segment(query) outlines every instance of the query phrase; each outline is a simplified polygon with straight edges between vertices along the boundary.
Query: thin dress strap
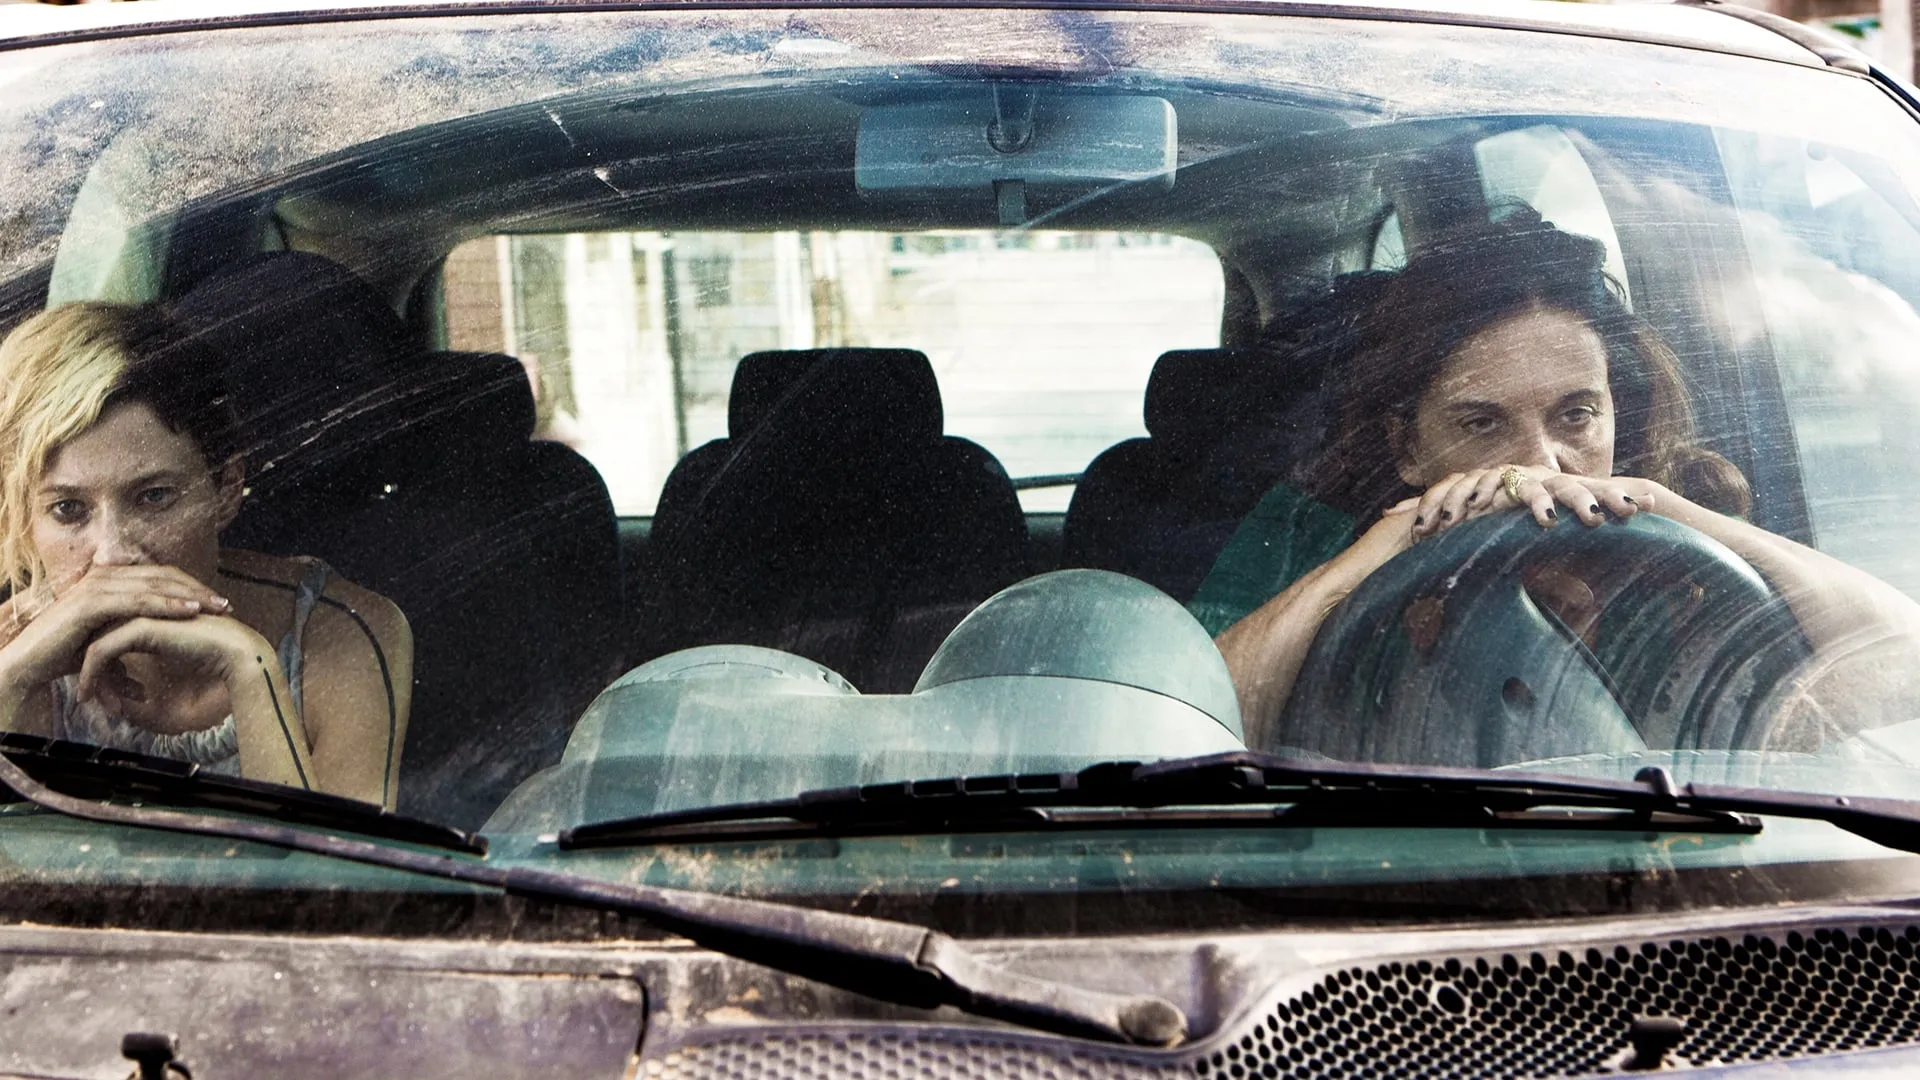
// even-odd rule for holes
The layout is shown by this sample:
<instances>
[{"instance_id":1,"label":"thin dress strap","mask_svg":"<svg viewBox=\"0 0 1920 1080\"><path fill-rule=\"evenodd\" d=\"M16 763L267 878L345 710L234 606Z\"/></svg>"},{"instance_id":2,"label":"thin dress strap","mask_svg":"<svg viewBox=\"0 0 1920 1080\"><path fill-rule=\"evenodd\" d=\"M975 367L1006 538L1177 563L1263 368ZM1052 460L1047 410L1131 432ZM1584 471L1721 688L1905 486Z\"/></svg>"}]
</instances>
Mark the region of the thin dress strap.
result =
<instances>
[{"instance_id":1,"label":"thin dress strap","mask_svg":"<svg viewBox=\"0 0 1920 1080\"><path fill-rule=\"evenodd\" d=\"M294 588L294 605L290 627L277 646L276 653L286 677L296 711L304 713L303 698L303 643L305 626L324 592L332 569L320 559L310 559Z\"/></svg>"}]
</instances>

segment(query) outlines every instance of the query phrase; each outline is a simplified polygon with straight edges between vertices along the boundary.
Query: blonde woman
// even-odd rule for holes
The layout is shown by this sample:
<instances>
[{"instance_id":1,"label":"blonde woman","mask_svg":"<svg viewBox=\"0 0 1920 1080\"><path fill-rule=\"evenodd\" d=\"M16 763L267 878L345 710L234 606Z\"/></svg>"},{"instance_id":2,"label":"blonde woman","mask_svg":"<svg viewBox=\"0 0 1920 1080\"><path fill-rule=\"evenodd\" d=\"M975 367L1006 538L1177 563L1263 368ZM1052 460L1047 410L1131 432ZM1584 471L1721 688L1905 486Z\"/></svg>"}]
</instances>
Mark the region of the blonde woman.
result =
<instances>
[{"instance_id":1,"label":"blonde woman","mask_svg":"<svg viewBox=\"0 0 1920 1080\"><path fill-rule=\"evenodd\" d=\"M217 359L192 343L156 308L77 302L36 315L0 342L0 573L11 597L0 609L0 727L189 761L210 770L393 806L411 683L412 641L404 616L392 603L337 576L318 560L274 557L220 547L219 534L240 510L245 467Z\"/></svg>"}]
</instances>

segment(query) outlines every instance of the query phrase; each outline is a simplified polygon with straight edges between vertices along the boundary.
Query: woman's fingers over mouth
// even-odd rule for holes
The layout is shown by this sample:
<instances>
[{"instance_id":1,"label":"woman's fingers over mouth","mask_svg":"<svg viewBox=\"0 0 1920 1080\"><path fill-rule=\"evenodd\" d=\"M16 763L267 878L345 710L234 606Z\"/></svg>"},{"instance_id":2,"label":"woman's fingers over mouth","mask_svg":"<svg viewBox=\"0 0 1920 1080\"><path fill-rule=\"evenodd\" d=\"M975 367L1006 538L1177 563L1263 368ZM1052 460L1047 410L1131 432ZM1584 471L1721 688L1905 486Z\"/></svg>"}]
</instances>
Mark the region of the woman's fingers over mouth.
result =
<instances>
[{"instance_id":1,"label":"woman's fingers over mouth","mask_svg":"<svg viewBox=\"0 0 1920 1080\"><path fill-rule=\"evenodd\" d=\"M153 593L141 593L121 598L106 614L112 618L150 617L168 619L181 619L190 618L204 613L217 614L199 600Z\"/></svg>"},{"instance_id":2,"label":"woman's fingers over mouth","mask_svg":"<svg viewBox=\"0 0 1920 1080\"><path fill-rule=\"evenodd\" d=\"M187 619L203 614L225 614L228 608L214 606L200 596L173 591L114 588L95 591L76 599L75 609L85 623L99 625L130 618L147 617L167 619Z\"/></svg>"},{"instance_id":3,"label":"woman's fingers over mouth","mask_svg":"<svg viewBox=\"0 0 1920 1080\"><path fill-rule=\"evenodd\" d=\"M193 605L190 611L180 608L190 614L202 611L223 614L232 610L230 601L213 589L184 572L172 567L146 566L97 567L70 591L73 595L124 600L131 597L154 596Z\"/></svg>"}]
</instances>

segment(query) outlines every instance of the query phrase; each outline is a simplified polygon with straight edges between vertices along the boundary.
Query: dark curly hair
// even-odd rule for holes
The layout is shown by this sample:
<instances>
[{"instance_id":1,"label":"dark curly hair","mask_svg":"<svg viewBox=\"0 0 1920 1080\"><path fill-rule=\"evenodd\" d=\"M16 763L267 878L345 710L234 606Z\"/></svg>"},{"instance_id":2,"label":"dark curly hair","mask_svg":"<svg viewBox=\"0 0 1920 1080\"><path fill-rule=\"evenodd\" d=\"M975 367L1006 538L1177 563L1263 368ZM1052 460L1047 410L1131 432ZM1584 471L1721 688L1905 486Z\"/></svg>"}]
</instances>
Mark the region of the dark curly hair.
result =
<instances>
[{"instance_id":1,"label":"dark curly hair","mask_svg":"<svg viewBox=\"0 0 1920 1080\"><path fill-rule=\"evenodd\" d=\"M1445 238L1422 250L1381 290L1361 329L1358 351L1341 377L1339 432L1315 474L1311 495L1351 513L1369 518L1415 491L1398 474L1395 432L1410 429L1419 402L1455 351L1470 337L1507 318L1535 308L1563 311L1584 320L1604 342L1616 419L1614 462L1616 474L1643 476L1720 512L1745 515L1752 504L1748 483L1731 461L1696 444L1691 409L1675 356L1651 327L1627 309L1618 286L1604 271L1605 247L1600 241L1560 230L1525 212Z\"/></svg>"}]
</instances>

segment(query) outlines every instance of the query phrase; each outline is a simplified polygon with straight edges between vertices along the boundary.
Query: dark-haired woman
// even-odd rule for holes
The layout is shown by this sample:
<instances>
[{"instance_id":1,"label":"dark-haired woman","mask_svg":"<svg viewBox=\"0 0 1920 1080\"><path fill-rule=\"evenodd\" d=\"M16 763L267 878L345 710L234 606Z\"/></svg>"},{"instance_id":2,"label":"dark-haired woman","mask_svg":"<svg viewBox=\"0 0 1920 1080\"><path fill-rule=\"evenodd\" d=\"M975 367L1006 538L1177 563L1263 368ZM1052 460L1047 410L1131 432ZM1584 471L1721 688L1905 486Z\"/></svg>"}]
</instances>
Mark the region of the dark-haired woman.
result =
<instances>
[{"instance_id":1,"label":"dark-haired woman","mask_svg":"<svg viewBox=\"0 0 1920 1080\"><path fill-rule=\"evenodd\" d=\"M1603 245L1535 221L1455 237L1416 257L1377 300L1361 350L1344 378L1341 434L1308 492L1284 487L1271 492L1237 530L1194 598L1193 610L1213 632L1235 680L1250 746L1259 747L1284 705L1314 636L1329 612L1371 573L1417 541L1481 515L1524 508L1541 527L1594 527L1607 520L1654 512L1699 530L1746 558L1783 595L1814 649L1817 663L1802 684L1894 643L1905 651L1919 637L1920 608L1867 574L1743 521L1750 499L1745 481L1729 462L1693 443L1693 426L1674 358L1650 328L1629 313L1603 272Z\"/></svg>"},{"instance_id":2,"label":"dark-haired woman","mask_svg":"<svg viewBox=\"0 0 1920 1080\"><path fill-rule=\"evenodd\" d=\"M0 344L0 570L11 597L0 609L0 727L189 761L211 771L317 790L391 806L409 703L412 645L405 619L393 604L332 574L322 562L222 549L218 534L238 514L244 477L240 449L215 359L198 350L155 308L85 303L62 306L27 320Z\"/></svg>"}]
</instances>

